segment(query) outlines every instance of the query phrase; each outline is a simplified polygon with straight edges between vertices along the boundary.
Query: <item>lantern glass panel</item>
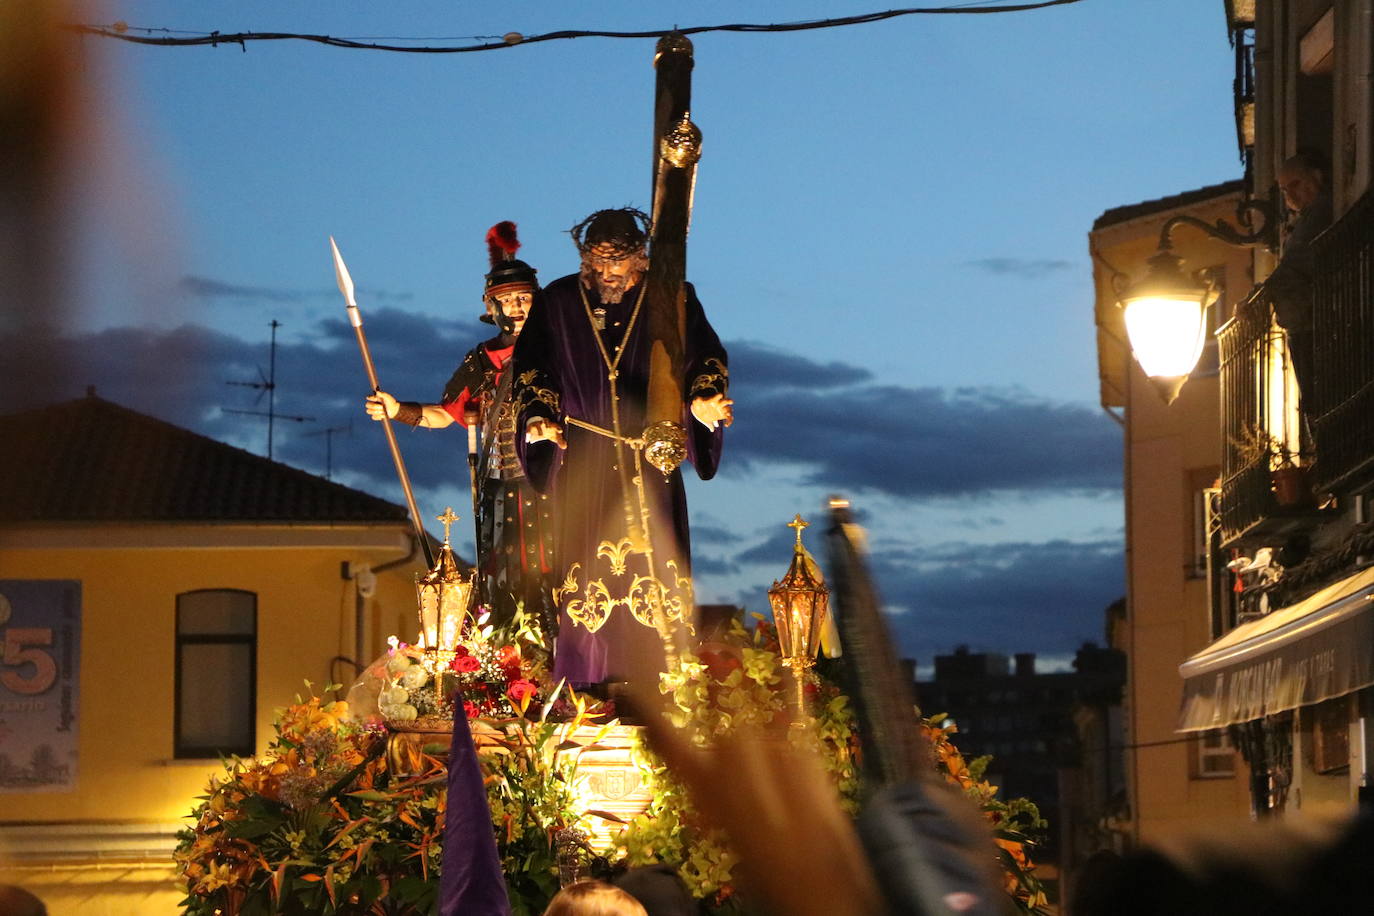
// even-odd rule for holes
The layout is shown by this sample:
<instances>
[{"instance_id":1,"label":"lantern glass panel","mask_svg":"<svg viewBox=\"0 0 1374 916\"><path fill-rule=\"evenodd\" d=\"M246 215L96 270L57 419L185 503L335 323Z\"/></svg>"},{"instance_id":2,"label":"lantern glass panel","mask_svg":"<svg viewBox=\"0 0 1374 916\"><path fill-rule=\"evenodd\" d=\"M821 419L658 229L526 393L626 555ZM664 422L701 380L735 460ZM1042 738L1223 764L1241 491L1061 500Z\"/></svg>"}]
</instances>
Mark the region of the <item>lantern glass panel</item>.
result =
<instances>
[{"instance_id":1,"label":"lantern glass panel","mask_svg":"<svg viewBox=\"0 0 1374 916\"><path fill-rule=\"evenodd\" d=\"M1205 342L1205 309L1199 296L1148 296L1127 301L1125 305L1125 323L1133 352L1143 371L1150 377L1172 377L1188 375L1196 365Z\"/></svg>"}]
</instances>

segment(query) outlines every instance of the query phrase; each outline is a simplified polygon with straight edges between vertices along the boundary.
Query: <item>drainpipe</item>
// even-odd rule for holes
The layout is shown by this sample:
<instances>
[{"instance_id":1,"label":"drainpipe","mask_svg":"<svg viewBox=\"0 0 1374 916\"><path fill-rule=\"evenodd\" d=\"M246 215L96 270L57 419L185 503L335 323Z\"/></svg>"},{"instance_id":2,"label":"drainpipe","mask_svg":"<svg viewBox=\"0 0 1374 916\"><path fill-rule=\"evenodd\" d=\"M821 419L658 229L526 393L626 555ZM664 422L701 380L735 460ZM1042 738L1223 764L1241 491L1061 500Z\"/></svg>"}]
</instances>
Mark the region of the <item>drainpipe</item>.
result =
<instances>
[{"instance_id":1,"label":"drainpipe","mask_svg":"<svg viewBox=\"0 0 1374 916\"><path fill-rule=\"evenodd\" d=\"M420 552L419 539L414 533L408 533L410 549L406 556L375 566L364 563L345 561L341 564L341 576L344 580L354 582L354 657L351 661L359 673L363 670L362 656L365 634L365 601L375 592L376 574L413 563Z\"/></svg>"},{"instance_id":2,"label":"drainpipe","mask_svg":"<svg viewBox=\"0 0 1374 916\"><path fill-rule=\"evenodd\" d=\"M1122 340L1125 359L1125 403L1123 409L1123 506L1125 537L1124 550L1126 589L1125 600L1127 645L1127 701L1129 705L1126 718L1130 730L1125 742L1131 749L1125 761L1129 766L1128 804L1133 844L1138 848L1140 843L1139 748L1135 747L1140 741L1138 722L1139 708L1137 692L1139 660L1136 656L1136 611L1134 598L1132 489L1134 416L1132 407L1134 383L1132 367L1133 363L1129 344Z\"/></svg>"},{"instance_id":3,"label":"drainpipe","mask_svg":"<svg viewBox=\"0 0 1374 916\"><path fill-rule=\"evenodd\" d=\"M1353 80L1353 108L1346 120L1354 126L1356 148L1353 174L1346 177L1349 188L1348 203L1352 203L1370 187L1371 171L1371 154L1374 150L1374 0L1359 0L1354 16L1353 34L1357 36L1358 45L1353 56L1357 64Z\"/></svg>"}]
</instances>

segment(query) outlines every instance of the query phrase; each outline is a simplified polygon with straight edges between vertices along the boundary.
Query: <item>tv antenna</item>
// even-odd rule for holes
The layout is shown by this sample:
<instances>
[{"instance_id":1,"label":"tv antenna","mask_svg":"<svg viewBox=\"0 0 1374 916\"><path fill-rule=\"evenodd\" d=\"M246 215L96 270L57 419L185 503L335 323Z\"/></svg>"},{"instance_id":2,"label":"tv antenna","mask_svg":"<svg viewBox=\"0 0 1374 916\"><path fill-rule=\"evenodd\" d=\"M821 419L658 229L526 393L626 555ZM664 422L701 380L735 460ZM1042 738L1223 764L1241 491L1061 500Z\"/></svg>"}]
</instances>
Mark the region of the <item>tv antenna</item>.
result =
<instances>
[{"instance_id":1,"label":"tv antenna","mask_svg":"<svg viewBox=\"0 0 1374 916\"><path fill-rule=\"evenodd\" d=\"M324 437L326 446L326 472L324 477L328 480L332 480L332 440L335 433L345 433L351 438L354 427L351 418L347 425L331 427L306 434L305 437Z\"/></svg>"},{"instance_id":2,"label":"tv antenna","mask_svg":"<svg viewBox=\"0 0 1374 916\"><path fill-rule=\"evenodd\" d=\"M277 413L275 409L275 382L276 332L281 323L275 319L270 322L271 332L269 358L269 371L265 376L258 366L259 381L228 381L227 385L257 389L259 393L254 403L259 405L265 393L268 397L268 411L222 408L222 412L241 415L266 416L268 420L267 455L270 461L273 457L275 419L279 418L299 423L314 422L315 417L283 414Z\"/></svg>"}]
</instances>

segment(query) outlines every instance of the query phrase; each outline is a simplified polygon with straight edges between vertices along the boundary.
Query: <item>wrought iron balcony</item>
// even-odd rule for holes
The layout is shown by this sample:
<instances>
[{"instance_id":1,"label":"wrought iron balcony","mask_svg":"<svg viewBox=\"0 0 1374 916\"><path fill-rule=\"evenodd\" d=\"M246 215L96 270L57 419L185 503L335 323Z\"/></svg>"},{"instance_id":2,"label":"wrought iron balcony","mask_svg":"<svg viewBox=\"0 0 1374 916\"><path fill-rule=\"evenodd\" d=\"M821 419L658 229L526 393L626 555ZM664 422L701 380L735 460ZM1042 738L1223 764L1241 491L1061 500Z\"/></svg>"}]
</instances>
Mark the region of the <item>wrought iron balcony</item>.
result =
<instances>
[{"instance_id":1,"label":"wrought iron balcony","mask_svg":"<svg viewBox=\"0 0 1374 916\"><path fill-rule=\"evenodd\" d=\"M1223 544L1245 536L1271 535L1310 515L1312 494L1352 492L1374 482L1374 296L1374 195L1371 191L1304 250L1289 253L1270 277L1237 307L1236 316L1218 331L1224 436L1220 517Z\"/></svg>"},{"instance_id":2,"label":"wrought iron balcony","mask_svg":"<svg viewBox=\"0 0 1374 916\"><path fill-rule=\"evenodd\" d=\"M1279 511L1272 484L1272 458L1264 443L1258 439L1272 410L1272 390L1267 381L1274 376L1275 334L1274 306L1268 288L1259 285L1237 308L1235 316L1218 330L1223 433L1222 480L1219 515L1222 544L1233 542Z\"/></svg>"},{"instance_id":3,"label":"wrought iron balcony","mask_svg":"<svg viewBox=\"0 0 1374 916\"><path fill-rule=\"evenodd\" d=\"M1357 490L1374 480L1374 192L1368 193L1313 243L1313 278L1311 285L1312 393L1305 397L1305 407L1315 439L1317 460L1313 480L1320 491L1337 493Z\"/></svg>"}]
</instances>

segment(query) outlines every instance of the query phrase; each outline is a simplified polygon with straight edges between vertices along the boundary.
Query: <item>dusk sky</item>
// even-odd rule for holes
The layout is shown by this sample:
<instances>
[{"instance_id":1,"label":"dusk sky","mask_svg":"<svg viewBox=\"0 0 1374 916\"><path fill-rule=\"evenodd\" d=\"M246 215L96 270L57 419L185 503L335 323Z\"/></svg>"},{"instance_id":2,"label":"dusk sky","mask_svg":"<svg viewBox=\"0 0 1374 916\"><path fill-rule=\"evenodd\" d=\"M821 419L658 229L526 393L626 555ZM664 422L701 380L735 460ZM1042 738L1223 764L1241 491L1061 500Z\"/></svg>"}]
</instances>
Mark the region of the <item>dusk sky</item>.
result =
<instances>
[{"instance_id":1,"label":"dusk sky","mask_svg":"<svg viewBox=\"0 0 1374 916\"><path fill-rule=\"evenodd\" d=\"M1230 99L1233 61L1220 0L1088 0L1038 11L991 15L921 15L808 33L696 35L692 117L704 133L687 271L730 354L736 415L717 480L689 482L698 597L765 611L764 589L787 568L793 513L817 519L826 493L850 495L870 529L875 574L905 652L924 663L962 643L986 651L1035 651L1062 663L1083 640L1102 640L1102 609L1123 592L1119 427L1098 408L1087 229L1102 210L1240 177ZM86 53L90 108L101 116L102 159L80 188L89 210L72 275L76 306L63 333L74 371L61 391L24 390L24 354L11 343L0 381L29 404L77 398L90 383L109 399L265 454L265 424L221 409L253 409L253 391L226 385L266 369L269 321L279 319L278 410L317 422L277 425L276 457L323 474L325 438L307 433L353 423L352 435L334 437L334 479L401 501L381 432L360 410L368 387L334 282L327 239L334 235L352 271L383 386L406 399L433 401L464 352L485 335L478 321L487 227L504 218L518 222L524 257L547 283L577 267L567 229L599 207L649 204L654 41L577 38L470 54L416 55L340 49L289 41L215 47L147 47L73 34ZM819 19L879 10L871 0L685 2L335 3L151 0L106 4L88 21L201 32L278 31L429 39L415 44L469 44L504 34ZM401 440L426 515L469 506L463 436L455 429L402 431Z\"/></svg>"}]
</instances>

